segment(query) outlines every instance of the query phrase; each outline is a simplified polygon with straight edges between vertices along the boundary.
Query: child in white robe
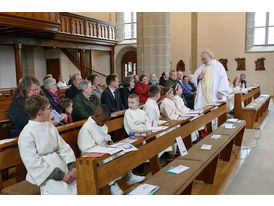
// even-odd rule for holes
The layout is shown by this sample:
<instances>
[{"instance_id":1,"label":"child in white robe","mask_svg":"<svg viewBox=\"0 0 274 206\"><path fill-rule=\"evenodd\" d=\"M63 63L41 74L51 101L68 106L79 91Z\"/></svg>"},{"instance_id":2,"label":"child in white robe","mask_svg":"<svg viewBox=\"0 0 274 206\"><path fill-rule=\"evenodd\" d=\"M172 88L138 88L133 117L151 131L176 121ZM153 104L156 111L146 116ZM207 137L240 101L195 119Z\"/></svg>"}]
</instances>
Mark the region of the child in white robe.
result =
<instances>
[{"instance_id":1,"label":"child in white robe","mask_svg":"<svg viewBox=\"0 0 274 206\"><path fill-rule=\"evenodd\" d=\"M39 186L42 195L68 195L77 194L76 180L75 156L73 151L67 143L63 140L55 126L50 122L51 118L51 110L49 102L45 97L39 96L33 96L26 100L25 109L31 119L21 132L19 136L18 144L21 158L27 170L26 180L35 185Z\"/></svg>"},{"instance_id":2,"label":"child in white robe","mask_svg":"<svg viewBox=\"0 0 274 206\"><path fill-rule=\"evenodd\" d=\"M131 94L128 98L128 103L129 109L127 109L124 115L124 120L123 118L124 124L124 128L127 133L128 134L129 134L129 130L144 130L151 126L151 123L146 115L145 111L139 109L139 99L138 95L134 94Z\"/></svg>"},{"instance_id":3,"label":"child in white robe","mask_svg":"<svg viewBox=\"0 0 274 206\"><path fill-rule=\"evenodd\" d=\"M172 88L173 88L174 96L173 100L176 107L179 112L184 114L189 112L192 109L189 109L189 108L185 106L184 102L181 96L182 94L182 89L180 85L178 84L174 84Z\"/></svg>"},{"instance_id":4,"label":"child in white robe","mask_svg":"<svg viewBox=\"0 0 274 206\"><path fill-rule=\"evenodd\" d=\"M96 107L96 108L92 117L89 117L80 130L78 137L78 146L80 150L82 155L90 153L93 147L97 146L97 145L105 147L112 144L111 136L108 133L108 128L105 123L110 120L111 116L111 112L107 105L101 104ZM134 175L131 170L126 176L126 183L129 185L139 182L144 181L145 177ZM122 195L123 193L119 186L116 182L116 180L109 183L110 189L112 195ZM112 159L110 156L105 162Z\"/></svg>"},{"instance_id":5,"label":"child in white robe","mask_svg":"<svg viewBox=\"0 0 274 206\"><path fill-rule=\"evenodd\" d=\"M146 102L143 109L145 112L148 118L149 122L151 122L152 126L158 126L160 122L159 122L161 118L160 111L157 102L159 100L160 96L160 89L157 85L153 85L151 86L150 86L148 91L149 97Z\"/></svg>"},{"instance_id":6,"label":"child in white robe","mask_svg":"<svg viewBox=\"0 0 274 206\"><path fill-rule=\"evenodd\" d=\"M174 101L173 102L174 96L173 89L171 88L166 88L164 89L165 97L160 106L160 110L163 115L164 116L166 120L176 120L180 119L180 118L182 114L176 107Z\"/></svg>"}]
</instances>

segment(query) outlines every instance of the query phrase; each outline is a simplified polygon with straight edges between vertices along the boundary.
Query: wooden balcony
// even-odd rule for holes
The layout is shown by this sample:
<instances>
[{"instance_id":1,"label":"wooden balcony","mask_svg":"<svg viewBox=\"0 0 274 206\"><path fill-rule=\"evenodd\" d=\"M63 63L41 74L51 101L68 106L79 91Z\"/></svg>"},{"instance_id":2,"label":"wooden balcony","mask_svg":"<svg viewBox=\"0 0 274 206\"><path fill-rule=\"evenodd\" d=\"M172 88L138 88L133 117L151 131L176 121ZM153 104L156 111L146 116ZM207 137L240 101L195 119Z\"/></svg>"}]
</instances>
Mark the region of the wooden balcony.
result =
<instances>
[{"instance_id":1,"label":"wooden balcony","mask_svg":"<svg viewBox=\"0 0 274 206\"><path fill-rule=\"evenodd\" d=\"M116 44L116 24L111 22L104 21L75 14L66 12L0 12L0 35L27 37L35 38L37 39L42 38L45 43L41 46L47 46L47 44L51 45L54 41L58 41L65 42L63 41L71 42L100 45L113 46Z\"/></svg>"}]
</instances>

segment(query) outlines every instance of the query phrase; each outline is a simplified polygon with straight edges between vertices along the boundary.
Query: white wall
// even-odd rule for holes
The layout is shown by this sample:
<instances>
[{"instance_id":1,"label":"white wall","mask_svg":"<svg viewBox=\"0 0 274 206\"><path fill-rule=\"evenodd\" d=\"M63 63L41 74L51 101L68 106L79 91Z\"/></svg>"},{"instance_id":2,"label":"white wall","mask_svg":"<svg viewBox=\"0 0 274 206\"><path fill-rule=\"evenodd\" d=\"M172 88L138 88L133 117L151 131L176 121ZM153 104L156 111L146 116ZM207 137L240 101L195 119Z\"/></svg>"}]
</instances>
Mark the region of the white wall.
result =
<instances>
[{"instance_id":1,"label":"white wall","mask_svg":"<svg viewBox=\"0 0 274 206\"><path fill-rule=\"evenodd\" d=\"M80 15L89 17L102 20L106 21L115 22L116 22L116 12L71 12L79 15Z\"/></svg>"},{"instance_id":2,"label":"white wall","mask_svg":"<svg viewBox=\"0 0 274 206\"><path fill-rule=\"evenodd\" d=\"M216 59L223 58L228 59L228 76L233 82L235 76L239 76L242 72L246 73L247 77L247 81L248 85L255 83L260 84L262 92L272 95L273 93L274 65L274 52L264 53L245 53L245 39L246 13L223 13L198 13L198 50L199 52L205 49L211 49L215 55ZM261 57L265 57L265 71L255 71L255 61ZM237 64L235 58L246 58L246 71L236 71ZM200 62L197 64L200 65Z\"/></svg>"},{"instance_id":3,"label":"white wall","mask_svg":"<svg viewBox=\"0 0 274 206\"><path fill-rule=\"evenodd\" d=\"M106 75L109 75L110 73L110 56L109 52L99 51L92 51L92 69ZM105 79L106 78L101 75L98 75L98 77L101 85L102 84L106 84ZM97 74L96 72L95 74Z\"/></svg>"},{"instance_id":4,"label":"white wall","mask_svg":"<svg viewBox=\"0 0 274 206\"><path fill-rule=\"evenodd\" d=\"M183 60L185 64L186 72L183 73L188 74L190 74L190 69L191 47L191 13L189 12L171 12L170 15L170 33L171 61L171 69L177 70L176 69L177 63L181 60Z\"/></svg>"},{"instance_id":5,"label":"white wall","mask_svg":"<svg viewBox=\"0 0 274 206\"><path fill-rule=\"evenodd\" d=\"M16 87L16 77L15 64L14 51L12 46L4 46L0 45L0 88L5 88Z\"/></svg>"},{"instance_id":6,"label":"white wall","mask_svg":"<svg viewBox=\"0 0 274 206\"><path fill-rule=\"evenodd\" d=\"M35 76L40 82L42 85L43 79L46 75L46 51L41 47L37 47L35 48L34 49L34 70Z\"/></svg>"}]
</instances>

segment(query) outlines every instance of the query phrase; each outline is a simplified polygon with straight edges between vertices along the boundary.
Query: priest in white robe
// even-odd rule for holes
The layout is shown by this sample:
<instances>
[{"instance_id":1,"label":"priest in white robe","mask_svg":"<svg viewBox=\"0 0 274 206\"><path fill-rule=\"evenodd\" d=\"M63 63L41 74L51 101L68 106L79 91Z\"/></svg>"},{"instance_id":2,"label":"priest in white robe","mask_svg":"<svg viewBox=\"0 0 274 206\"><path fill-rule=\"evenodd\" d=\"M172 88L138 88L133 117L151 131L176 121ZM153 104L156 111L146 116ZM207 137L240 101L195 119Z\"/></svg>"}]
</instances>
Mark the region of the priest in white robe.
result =
<instances>
[{"instance_id":1,"label":"priest in white robe","mask_svg":"<svg viewBox=\"0 0 274 206\"><path fill-rule=\"evenodd\" d=\"M201 60L203 64L196 70L193 76L193 81L197 88L197 93L194 104L194 110L200 109L208 104L211 104L222 101L226 101L226 97L228 94L230 89L227 75L225 70L222 64L216 61L212 52L208 50L201 52Z\"/></svg>"}]
</instances>

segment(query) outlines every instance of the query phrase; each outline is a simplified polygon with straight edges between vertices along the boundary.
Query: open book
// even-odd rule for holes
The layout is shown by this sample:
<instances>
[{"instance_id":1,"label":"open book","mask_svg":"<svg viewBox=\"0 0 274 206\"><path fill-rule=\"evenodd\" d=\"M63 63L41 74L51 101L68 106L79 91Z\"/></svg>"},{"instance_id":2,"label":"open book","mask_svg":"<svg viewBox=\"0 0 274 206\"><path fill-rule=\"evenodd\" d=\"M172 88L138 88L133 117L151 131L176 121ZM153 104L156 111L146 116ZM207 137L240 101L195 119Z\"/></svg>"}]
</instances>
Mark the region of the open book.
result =
<instances>
[{"instance_id":1,"label":"open book","mask_svg":"<svg viewBox=\"0 0 274 206\"><path fill-rule=\"evenodd\" d=\"M152 195L158 191L159 189L159 187L157 186L152 185L148 184L141 184L136 187L138 188L136 188L127 195Z\"/></svg>"}]
</instances>

